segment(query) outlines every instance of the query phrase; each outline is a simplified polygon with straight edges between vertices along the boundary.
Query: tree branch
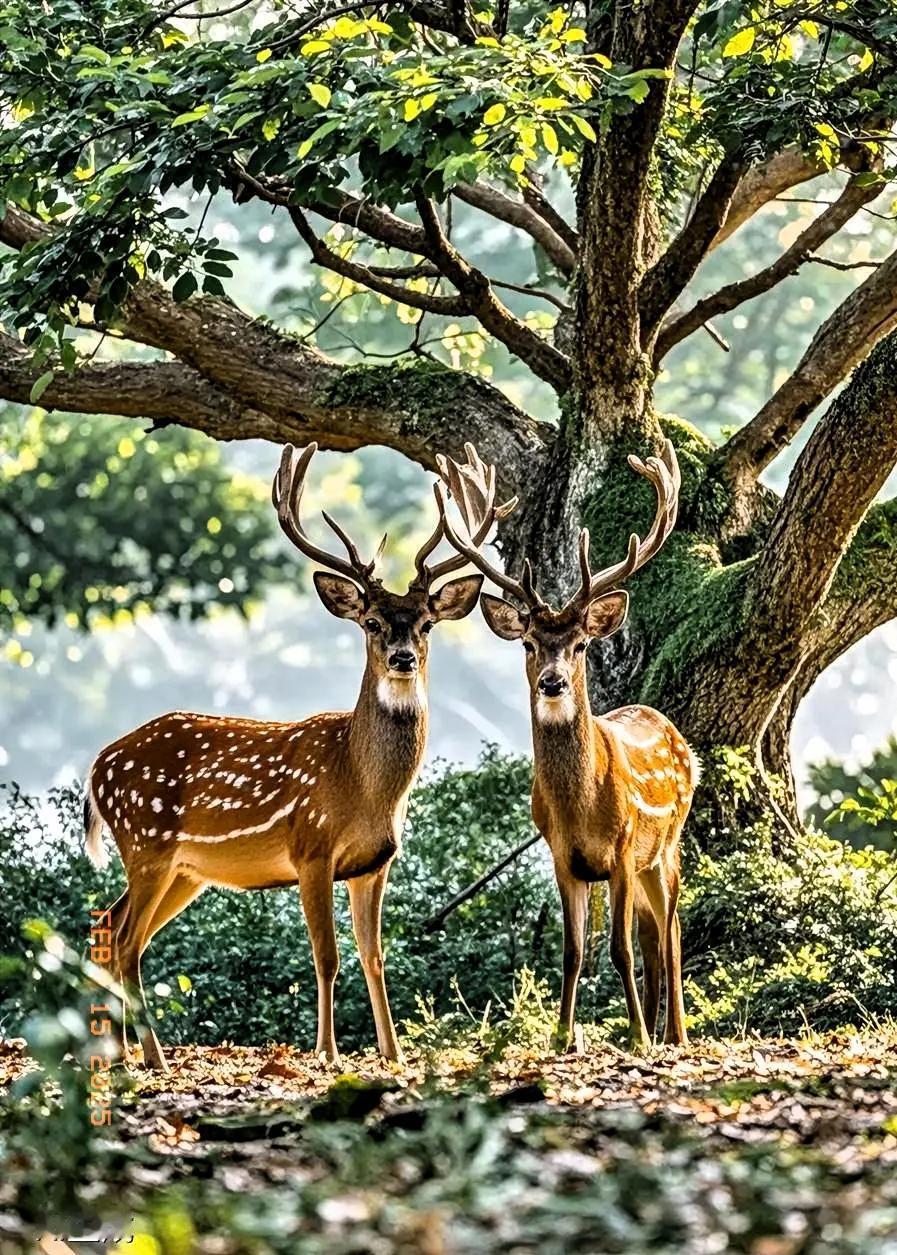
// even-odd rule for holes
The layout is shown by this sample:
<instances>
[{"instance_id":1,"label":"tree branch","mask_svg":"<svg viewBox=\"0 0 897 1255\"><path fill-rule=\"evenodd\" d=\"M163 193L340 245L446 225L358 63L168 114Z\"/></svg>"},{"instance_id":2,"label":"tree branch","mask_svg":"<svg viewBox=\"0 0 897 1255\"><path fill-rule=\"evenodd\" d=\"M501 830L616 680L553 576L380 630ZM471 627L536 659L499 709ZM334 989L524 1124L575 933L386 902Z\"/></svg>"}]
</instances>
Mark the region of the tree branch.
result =
<instances>
[{"instance_id":1,"label":"tree branch","mask_svg":"<svg viewBox=\"0 0 897 1255\"><path fill-rule=\"evenodd\" d=\"M566 356L519 320L497 298L486 275L471 265L452 245L445 234L434 205L421 194L416 197L419 213L440 270L456 287L467 303L467 312L476 316L484 328L503 343L533 370L536 375L550 383L560 393L566 392L572 381L571 363Z\"/></svg>"},{"instance_id":2,"label":"tree branch","mask_svg":"<svg viewBox=\"0 0 897 1255\"><path fill-rule=\"evenodd\" d=\"M856 177L850 180L838 199L817 216L782 254L771 264L750 277L727 285L711 295L697 302L691 309L671 319L660 330L655 349L655 365L659 363L671 348L710 320L769 290L794 273L807 261L818 260L810 255L827 240L836 234L861 206L880 194L880 187L861 186Z\"/></svg>"},{"instance_id":3,"label":"tree branch","mask_svg":"<svg viewBox=\"0 0 897 1255\"><path fill-rule=\"evenodd\" d=\"M568 276L572 274L576 261L574 250L543 215L530 205L514 199L498 189L482 183L467 184L461 183L453 187L453 194L466 203L487 213L491 216L523 230L534 239L563 274Z\"/></svg>"},{"instance_id":4,"label":"tree branch","mask_svg":"<svg viewBox=\"0 0 897 1255\"><path fill-rule=\"evenodd\" d=\"M828 593L835 572L873 500L897 462L897 335L892 334L876 347L820 421L797 462L753 574L752 622L761 634L773 629L778 640L799 642L803 630Z\"/></svg>"},{"instance_id":5,"label":"tree branch","mask_svg":"<svg viewBox=\"0 0 897 1255\"><path fill-rule=\"evenodd\" d=\"M288 212L300 236L308 246L314 262L352 281L401 303L430 313L451 316L463 316L472 312L468 299L463 295L439 295L428 292L418 292L391 278L383 277L382 267L379 274L368 267L340 255L315 234L302 210L295 206L290 206Z\"/></svg>"},{"instance_id":6,"label":"tree branch","mask_svg":"<svg viewBox=\"0 0 897 1255\"><path fill-rule=\"evenodd\" d=\"M732 197L743 170L742 162L735 156L728 156L720 162L691 217L655 265L647 272L642 281L639 296L642 343L648 345L662 317L680 295L707 253L727 216Z\"/></svg>"},{"instance_id":7,"label":"tree branch","mask_svg":"<svg viewBox=\"0 0 897 1255\"><path fill-rule=\"evenodd\" d=\"M150 280L136 286L116 326L125 338L170 352L178 362L86 366L70 377L59 373L40 403L84 413L109 412L183 423L223 440L254 437L302 443L316 438L325 448L351 450L370 444L385 444L432 470L437 450L462 458L464 441L471 441L498 467L503 492L513 496L554 441L556 429L521 412L503 394L479 378L430 363L341 366L314 349L239 310L229 300L207 297L176 303L167 289ZM23 347L7 335L0 343L0 398L26 403L37 372L28 367ZM0 222L0 241L17 246L48 235L50 230L16 210Z\"/></svg>"},{"instance_id":8,"label":"tree branch","mask_svg":"<svg viewBox=\"0 0 897 1255\"><path fill-rule=\"evenodd\" d=\"M880 338L897 325L897 253L896 249L863 283L859 285L819 328L795 370L751 421L733 435L716 455L726 474L733 481L754 480L790 441L816 406L827 397L850 370L859 363Z\"/></svg>"}]
</instances>

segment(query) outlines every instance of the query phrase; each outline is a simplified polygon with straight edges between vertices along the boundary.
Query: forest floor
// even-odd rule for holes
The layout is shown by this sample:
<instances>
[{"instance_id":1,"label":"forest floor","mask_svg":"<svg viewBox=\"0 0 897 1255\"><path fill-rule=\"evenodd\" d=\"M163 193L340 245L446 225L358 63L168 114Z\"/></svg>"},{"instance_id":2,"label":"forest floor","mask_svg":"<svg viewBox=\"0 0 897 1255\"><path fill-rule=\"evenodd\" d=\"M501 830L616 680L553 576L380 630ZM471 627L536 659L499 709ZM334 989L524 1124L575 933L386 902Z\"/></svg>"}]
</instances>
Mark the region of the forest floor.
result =
<instances>
[{"instance_id":1,"label":"forest floor","mask_svg":"<svg viewBox=\"0 0 897 1255\"><path fill-rule=\"evenodd\" d=\"M90 1134L91 1148L80 1147L74 1195L59 1185L72 1148L63 1146L53 1166L52 1109L36 1130L13 1132L8 1103L0 1132L7 1148L0 1188L0 1252L18 1250L27 1230L22 1217L41 1212L35 1196L67 1198L67 1212L137 1238L117 1249L137 1255L229 1255L233 1252L424 1252L678 1252L701 1255L734 1250L755 1255L893 1255L897 1250L897 1041L892 1034L864 1033L792 1040L703 1041L638 1057L610 1048L580 1056L546 1056L514 1047L486 1065L462 1050L442 1049L395 1069L368 1055L346 1058L342 1074L290 1048L184 1047L170 1051L172 1070L163 1076L138 1070L116 1086L111 1128ZM0 1044L0 1088L33 1067L18 1043ZM40 1247L48 1255L104 1249L47 1236Z\"/></svg>"}]
</instances>

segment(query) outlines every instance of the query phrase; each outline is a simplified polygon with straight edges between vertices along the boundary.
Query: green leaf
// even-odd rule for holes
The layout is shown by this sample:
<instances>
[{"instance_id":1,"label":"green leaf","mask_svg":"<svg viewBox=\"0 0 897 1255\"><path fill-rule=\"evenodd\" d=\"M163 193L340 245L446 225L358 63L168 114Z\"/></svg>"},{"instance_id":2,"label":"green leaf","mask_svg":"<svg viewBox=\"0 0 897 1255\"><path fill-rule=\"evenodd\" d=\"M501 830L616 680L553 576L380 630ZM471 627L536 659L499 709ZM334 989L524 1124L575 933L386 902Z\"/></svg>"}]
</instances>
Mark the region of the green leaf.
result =
<instances>
[{"instance_id":1,"label":"green leaf","mask_svg":"<svg viewBox=\"0 0 897 1255\"><path fill-rule=\"evenodd\" d=\"M197 289L197 281L193 274L189 272L185 272L178 279L174 285L172 292L173 297L176 302L181 303L187 300Z\"/></svg>"},{"instance_id":2,"label":"green leaf","mask_svg":"<svg viewBox=\"0 0 897 1255\"><path fill-rule=\"evenodd\" d=\"M178 974L177 979L178 987L182 993L189 993L192 989L192 982L189 977L183 974Z\"/></svg>"},{"instance_id":3,"label":"green leaf","mask_svg":"<svg viewBox=\"0 0 897 1255\"><path fill-rule=\"evenodd\" d=\"M266 140L271 141L276 137L281 127L281 119L275 116L270 116L264 120L262 128L263 135Z\"/></svg>"},{"instance_id":4,"label":"green leaf","mask_svg":"<svg viewBox=\"0 0 897 1255\"><path fill-rule=\"evenodd\" d=\"M322 108L326 108L330 103L332 95L330 88L323 83L315 82L307 84L308 92L312 97Z\"/></svg>"},{"instance_id":5,"label":"green leaf","mask_svg":"<svg viewBox=\"0 0 897 1255\"><path fill-rule=\"evenodd\" d=\"M44 393L49 385L54 380L54 370L49 370L40 375L33 385L30 391L29 399L32 404L36 404Z\"/></svg>"},{"instance_id":6,"label":"green leaf","mask_svg":"<svg viewBox=\"0 0 897 1255\"><path fill-rule=\"evenodd\" d=\"M207 103L199 106L195 109L176 116L171 123L172 127L178 127L202 119L209 113L211 106Z\"/></svg>"},{"instance_id":7,"label":"green leaf","mask_svg":"<svg viewBox=\"0 0 897 1255\"><path fill-rule=\"evenodd\" d=\"M722 54L724 58L734 57L743 55L750 51L754 45L756 37L756 30L755 26L749 26L734 34L725 45Z\"/></svg>"},{"instance_id":8,"label":"green leaf","mask_svg":"<svg viewBox=\"0 0 897 1255\"><path fill-rule=\"evenodd\" d=\"M597 142L597 135L591 124L584 118L577 114L573 114L572 119L575 126L586 139L592 142Z\"/></svg>"},{"instance_id":9,"label":"green leaf","mask_svg":"<svg viewBox=\"0 0 897 1255\"><path fill-rule=\"evenodd\" d=\"M627 89L625 94L640 104L648 96L650 88L648 82L643 79L640 79L635 82Z\"/></svg>"}]
</instances>

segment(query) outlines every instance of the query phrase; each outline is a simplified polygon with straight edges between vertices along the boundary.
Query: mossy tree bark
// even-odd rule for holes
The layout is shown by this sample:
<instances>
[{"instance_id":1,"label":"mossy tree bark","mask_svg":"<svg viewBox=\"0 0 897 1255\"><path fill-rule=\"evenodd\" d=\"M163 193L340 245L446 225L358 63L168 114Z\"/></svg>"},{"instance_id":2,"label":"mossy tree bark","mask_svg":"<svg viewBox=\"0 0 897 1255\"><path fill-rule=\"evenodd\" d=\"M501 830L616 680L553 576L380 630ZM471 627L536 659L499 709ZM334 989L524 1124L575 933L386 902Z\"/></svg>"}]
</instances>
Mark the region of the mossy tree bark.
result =
<instances>
[{"instance_id":1,"label":"mossy tree bark","mask_svg":"<svg viewBox=\"0 0 897 1255\"><path fill-rule=\"evenodd\" d=\"M651 383L667 349L703 324L710 311L733 308L786 278L806 252L842 228L869 198L867 181L856 181L804 240L754 279L726 288L691 309L672 311L702 259L773 198L819 173L819 160L786 142L778 152L743 149L731 135L714 171L689 191L692 208L678 232L665 241L652 191L663 155L661 137L679 45L698 0L649 0L637 6L615 1L592 8L589 49L635 71L650 70L638 107L611 113L596 142L585 145L577 192L577 223L568 223L533 181L519 193L485 182L456 184L450 196L526 235L566 300L552 337L541 336L502 303L499 284L460 255L448 229L448 214L412 185L400 209L378 206L369 195L335 188L327 202L309 200L277 175L236 173L231 148L223 153L215 184L231 191L237 204L259 198L308 249L313 261L348 280L425 313L471 318L559 394L561 418L555 426L525 413L482 379L413 357L397 364L344 366L223 299L199 296L177 303L163 284L136 282L112 329L121 340L165 352L165 360L86 361L74 373L58 370L40 397L44 407L145 417L158 427L180 422L224 440L257 437L343 450L385 444L433 470L438 451L460 456L468 439L497 467L502 491L521 495L521 506L503 525L498 542L508 565L530 558L544 596L565 598L574 580L577 531L588 525L596 564L619 559L630 530L646 530L653 512L652 490L627 467L626 455L657 452L665 436L674 441L683 474L679 527L660 555L631 582L631 618L625 630L593 652L591 690L596 711L640 700L668 712L710 764L700 810L717 829L766 814L780 835L797 821L788 760L788 737L796 708L820 672L868 631L897 613L897 505L871 503L897 461L897 339L882 339L897 327L897 252L883 262L820 327L793 374L727 444L715 449L693 426L656 413ZM871 350L805 445L782 500L760 485L760 473ZM26 254L61 246L58 229L10 204L0 222L0 243ZM37 372L19 338L0 333L0 397L27 404ZM316 225L321 219L340 222L355 242L400 254L400 265L377 266L331 248ZM854 137L842 135L841 160L848 177L867 174L875 160L864 140L864 77L859 75ZM436 6L412 6L413 21L469 43L477 27ZM890 123L880 103L873 120L877 134ZM433 283L425 293L407 282L424 274ZM713 765L730 765L725 789Z\"/></svg>"}]
</instances>

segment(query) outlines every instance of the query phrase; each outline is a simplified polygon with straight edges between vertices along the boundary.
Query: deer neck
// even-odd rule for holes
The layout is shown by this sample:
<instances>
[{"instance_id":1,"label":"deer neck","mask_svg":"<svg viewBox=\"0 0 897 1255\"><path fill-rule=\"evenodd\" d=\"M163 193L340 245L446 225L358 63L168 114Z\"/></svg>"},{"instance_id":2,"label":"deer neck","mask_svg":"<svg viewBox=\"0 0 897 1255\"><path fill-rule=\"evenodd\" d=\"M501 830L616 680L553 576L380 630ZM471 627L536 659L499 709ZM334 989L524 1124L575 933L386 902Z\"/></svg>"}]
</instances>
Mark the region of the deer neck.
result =
<instances>
[{"instance_id":1,"label":"deer neck","mask_svg":"<svg viewBox=\"0 0 897 1255\"><path fill-rule=\"evenodd\" d=\"M574 681L567 717L553 717L536 693L531 696L531 705L535 772L543 795L551 807L562 814L572 816L588 808L594 800L598 784L604 773L602 759L603 746L598 739L588 697L584 667Z\"/></svg>"},{"instance_id":2,"label":"deer neck","mask_svg":"<svg viewBox=\"0 0 897 1255\"><path fill-rule=\"evenodd\" d=\"M357 703L351 719L348 737L349 754L358 782L366 795L380 797L389 805L399 800L408 792L418 772L425 748L428 728L427 675L425 668L418 672L413 680L396 682L377 678L369 664L365 670Z\"/></svg>"}]
</instances>

